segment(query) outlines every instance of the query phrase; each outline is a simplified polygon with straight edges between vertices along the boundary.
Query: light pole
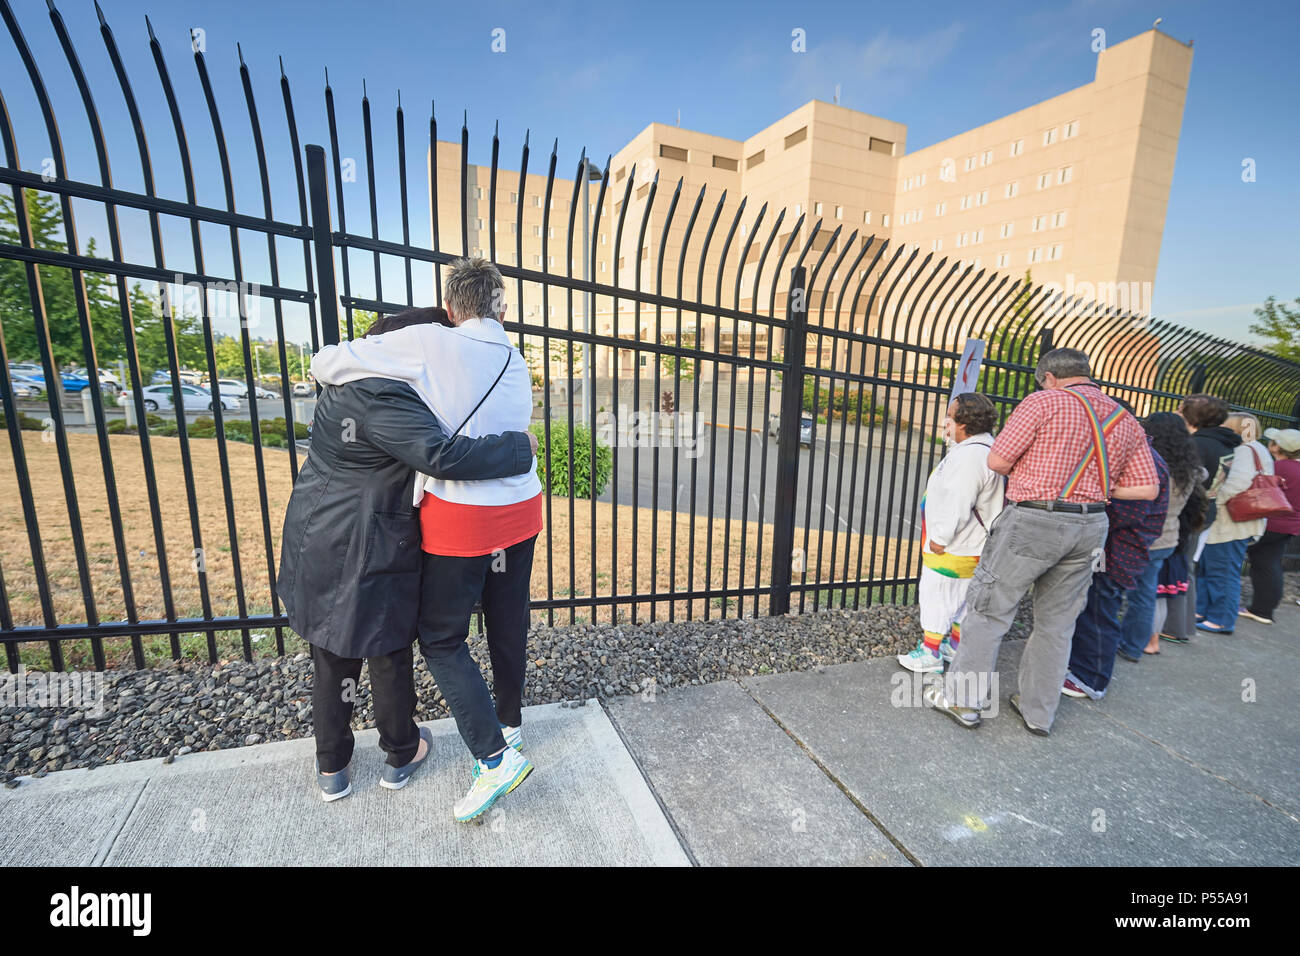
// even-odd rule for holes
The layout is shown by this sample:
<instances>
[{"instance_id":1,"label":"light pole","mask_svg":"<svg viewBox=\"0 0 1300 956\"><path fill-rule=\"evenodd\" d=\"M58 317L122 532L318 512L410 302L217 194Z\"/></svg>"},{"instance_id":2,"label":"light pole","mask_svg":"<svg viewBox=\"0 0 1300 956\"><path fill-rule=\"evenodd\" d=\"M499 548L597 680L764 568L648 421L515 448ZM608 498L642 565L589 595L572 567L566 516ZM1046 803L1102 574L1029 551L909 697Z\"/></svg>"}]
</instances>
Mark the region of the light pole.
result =
<instances>
[{"instance_id":1,"label":"light pole","mask_svg":"<svg viewBox=\"0 0 1300 956\"><path fill-rule=\"evenodd\" d=\"M583 224L583 276L585 281L591 283L590 207L589 187L592 181L603 181L603 174L584 156L581 170L582 182ZM592 347L589 341L583 344L583 370L587 380L582 390L581 421L587 424L590 415L591 395L595 386ZM587 304L584 309L583 331L589 335L594 329L594 317L595 300L594 293L587 291Z\"/></svg>"}]
</instances>

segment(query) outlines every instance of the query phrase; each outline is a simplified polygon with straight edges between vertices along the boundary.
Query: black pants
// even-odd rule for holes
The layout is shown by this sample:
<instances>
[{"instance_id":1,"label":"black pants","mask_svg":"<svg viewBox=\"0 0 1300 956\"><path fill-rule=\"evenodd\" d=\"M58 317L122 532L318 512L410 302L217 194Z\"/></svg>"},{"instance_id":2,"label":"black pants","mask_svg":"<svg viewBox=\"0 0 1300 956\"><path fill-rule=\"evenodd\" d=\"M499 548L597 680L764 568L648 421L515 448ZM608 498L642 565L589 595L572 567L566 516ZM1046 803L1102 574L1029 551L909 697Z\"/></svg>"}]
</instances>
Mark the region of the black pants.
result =
<instances>
[{"instance_id":1,"label":"black pants","mask_svg":"<svg viewBox=\"0 0 1300 956\"><path fill-rule=\"evenodd\" d=\"M484 759L505 748L499 725L520 726L526 661L526 642L529 623L529 588L536 535L495 554L472 557L458 557L424 554L418 641L427 665L449 705L463 739L476 759ZM482 601L496 700L495 707L486 683L466 644L474 603Z\"/></svg>"},{"instance_id":2,"label":"black pants","mask_svg":"<svg viewBox=\"0 0 1300 956\"><path fill-rule=\"evenodd\" d=\"M1252 613L1270 619L1281 602L1283 591L1283 556L1288 543L1293 536L1279 532L1266 531L1261 538L1247 549L1252 585L1252 599L1247 609Z\"/></svg>"},{"instance_id":3,"label":"black pants","mask_svg":"<svg viewBox=\"0 0 1300 956\"><path fill-rule=\"evenodd\" d=\"M344 658L312 645L314 671L312 699L319 771L331 773L344 769L350 762L355 744L351 721L363 660ZM376 727L380 735L380 746L388 755L387 764L398 767L408 764L417 754L420 738L414 715L416 704L413 669L413 648L409 645L387 655L368 659Z\"/></svg>"}]
</instances>

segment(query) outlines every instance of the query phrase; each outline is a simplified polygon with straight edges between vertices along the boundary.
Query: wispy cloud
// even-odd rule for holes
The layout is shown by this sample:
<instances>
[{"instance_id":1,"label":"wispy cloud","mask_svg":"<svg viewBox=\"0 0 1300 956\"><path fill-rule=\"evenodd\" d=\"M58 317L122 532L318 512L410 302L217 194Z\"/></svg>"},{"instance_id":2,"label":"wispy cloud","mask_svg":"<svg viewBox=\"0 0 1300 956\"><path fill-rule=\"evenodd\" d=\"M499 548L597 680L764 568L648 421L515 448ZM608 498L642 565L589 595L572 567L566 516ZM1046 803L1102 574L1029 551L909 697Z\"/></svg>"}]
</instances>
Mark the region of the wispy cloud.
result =
<instances>
[{"instance_id":1,"label":"wispy cloud","mask_svg":"<svg viewBox=\"0 0 1300 956\"><path fill-rule=\"evenodd\" d=\"M953 52L965 26L958 21L928 34L915 37L900 37L885 29L864 43L838 38L819 43L815 34L810 36L807 53L791 53L791 62L784 83L787 90L804 98L829 99L836 84L840 84L846 97L852 96L860 101L868 90L875 103L902 93L913 87Z\"/></svg>"}]
</instances>

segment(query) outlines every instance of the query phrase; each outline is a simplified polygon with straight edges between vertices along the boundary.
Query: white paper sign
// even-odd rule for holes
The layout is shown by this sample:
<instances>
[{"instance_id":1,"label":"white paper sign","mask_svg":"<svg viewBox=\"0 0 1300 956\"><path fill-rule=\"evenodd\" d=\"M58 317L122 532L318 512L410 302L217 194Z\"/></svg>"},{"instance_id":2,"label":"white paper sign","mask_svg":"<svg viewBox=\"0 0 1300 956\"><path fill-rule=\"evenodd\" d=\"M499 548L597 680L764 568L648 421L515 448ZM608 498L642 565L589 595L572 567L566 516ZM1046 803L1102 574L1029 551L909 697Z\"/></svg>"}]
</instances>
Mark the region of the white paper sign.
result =
<instances>
[{"instance_id":1,"label":"white paper sign","mask_svg":"<svg viewBox=\"0 0 1300 956\"><path fill-rule=\"evenodd\" d=\"M961 393L974 392L978 383L982 361L985 350L985 341L977 339L967 339L962 356L957 368L950 397L950 403Z\"/></svg>"}]
</instances>

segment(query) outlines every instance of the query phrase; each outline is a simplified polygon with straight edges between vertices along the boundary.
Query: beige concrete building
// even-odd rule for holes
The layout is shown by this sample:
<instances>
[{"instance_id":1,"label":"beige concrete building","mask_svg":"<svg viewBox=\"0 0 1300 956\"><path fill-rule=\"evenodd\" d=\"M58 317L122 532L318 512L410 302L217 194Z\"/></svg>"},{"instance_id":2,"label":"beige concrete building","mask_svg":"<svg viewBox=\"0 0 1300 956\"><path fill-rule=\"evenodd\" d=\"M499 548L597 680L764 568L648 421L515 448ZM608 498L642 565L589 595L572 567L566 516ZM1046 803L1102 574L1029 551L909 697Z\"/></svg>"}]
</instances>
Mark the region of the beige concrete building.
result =
<instances>
[{"instance_id":1,"label":"beige concrete building","mask_svg":"<svg viewBox=\"0 0 1300 956\"><path fill-rule=\"evenodd\" d=\"M596 245L591 277L602 285L637 286L644 290L682 297L767 313L774 263L802 214L794 254L819 219L823 228L812 248L819 254L837 226L843 229L828 261L857 233L846 264L870 237L929 253L1021 278L1029 269L1035 282L1147 313L1158 260L1192 54L1191 47L1153 29L1099 52L1093 82L909 154L906 125L820 101L812 101L742 141L653 122L612 157L609 193L590 226ZM489 205L490 169L471 166L467 205L470 252L487 255L494 235L499 263L562 274L569 270L567 242L575 180L557 176L549 203L545 197L547 155L533 152L524 191L522 258L517 255L518 172L499 170L495 226ZM443 249L460 251L459 144L438 144L439 228ZM529 321L584 328L583 296L568 296L527 282L521 309ZM766 348L765 330L742 323L734 343L731 322L685 312L681 317L683 338L694 335L727 351ZM653 340L657 322L667 342L676 337L677 312L620 302L617 310L618 337ZM596 297L595 332L613 335L616 315L612 296ZM581 192L574 213L572 275L583 276ZM756 291L753 271L780 211L785 213ZM719 198L726 195L701 274L700 253ZM776 313L782 315L791 256L777 281ZM834 318L835 292L854 277L838 274L826 303L828 325ZM604 375L614 368L613 350L601 349L595 367ZM822 299L817 292L810 298L810 323L819 322ZM679 179L680 195L666 234L664 224ZM917 315L909 325L912 338L932 318ZM632 370L630 350L620 350L620 371ZM644 216L656 172L659 184L650 213ZM627 197L621 242L616 230ZM728 249L720 277L717 266L724 245ZM592 214L600 183L591 184ZM743 215L735 221L742 196L747 198ZM878 315L864 321L877 333Z\"/></svg>"}]
</instances>

